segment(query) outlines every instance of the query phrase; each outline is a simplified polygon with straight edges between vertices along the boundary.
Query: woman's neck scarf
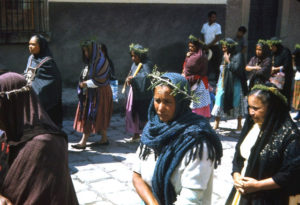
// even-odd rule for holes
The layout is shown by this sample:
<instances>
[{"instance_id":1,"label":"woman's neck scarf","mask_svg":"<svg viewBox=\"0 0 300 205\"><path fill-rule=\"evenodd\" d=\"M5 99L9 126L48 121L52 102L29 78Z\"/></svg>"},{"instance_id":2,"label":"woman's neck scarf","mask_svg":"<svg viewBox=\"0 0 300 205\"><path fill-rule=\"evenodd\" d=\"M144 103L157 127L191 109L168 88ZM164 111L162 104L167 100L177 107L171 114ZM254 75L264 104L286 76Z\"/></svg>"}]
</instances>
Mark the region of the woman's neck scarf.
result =
<instances>
[{"instance_id":1,"label":"woman's neck scarf","mask_svg":"<svg viewBox=\"0 0 300 205\"><path fill-rule=\"evenodd\" d=\"M181 161L185 154L190 150L190 161L195 159L197 153L202 158L203 143L207 143L209 159L215 162L215 168L219 164L222 156L222 146L218 137L211 127L206 118L192 113L190 107L189 109L190 101L184 95L179 93L175 96L176 106L175 113L173 121L166 123L161 121L156 113L152 99L148 112L148 121L142 133L140 145L142 149L140 157L144 159L148 156L150 148L154 150L156 156L158 156L152 182L152 190L157 200L159 200L160 204L173 204L176 200L176 194L173 186L170 181L171 176L176 167ZM186 86L189 88L187 80L182 75L175 73L167 73L161 76L170 80L174 85L179 85L182 90Z\"/></svg>"},{"instance_id":2,"label":"woman's neck scarf","mask_svg":"<svg viewBox=\"0 0 300 205\"><path fill-rule=\"evenodd\" d=\"M91 44L92 48L91 59L90 58L89 63L88 67L89 67L87 80L92 80L92 81L95 85L99 87L108 85L109 81L109 63L102 52L101 51L99 47L96 43L92 41ZM98 97L100 94L97 88L89 88L87 89L87 93L84 93L84 90L78 86L78 93L80 105L80 116L82 117L86 115L87 115L87 118L93 122L95 122L96 117L97 113L97 108L99 104L99 97ZM87 107L83 107L85 103Z\"/></svg>"}]
</instances>

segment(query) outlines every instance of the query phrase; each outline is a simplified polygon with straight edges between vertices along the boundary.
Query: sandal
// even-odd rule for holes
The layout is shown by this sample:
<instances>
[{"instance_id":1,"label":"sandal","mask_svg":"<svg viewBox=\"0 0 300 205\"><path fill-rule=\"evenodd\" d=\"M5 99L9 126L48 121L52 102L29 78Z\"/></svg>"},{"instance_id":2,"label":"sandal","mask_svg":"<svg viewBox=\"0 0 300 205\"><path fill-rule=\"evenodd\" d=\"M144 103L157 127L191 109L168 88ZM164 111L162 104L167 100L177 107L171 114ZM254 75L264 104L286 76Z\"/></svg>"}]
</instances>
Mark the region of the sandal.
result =
<instances>
[{"instance_id":1,"label":"sandal","mask_svg":"<svg viewBox=\"0 0 300 205\"><path fill-rule=\"evenodd\" d=\"M77 144L73 144L75 145L71 145L71 147L76 149L85 150L86 148L86 146L85 145Z\"/></svg>"},{"instance_id":2,"label":"sandal","mask_svg":"<svg viewBox=\"0 0 300 205\"><path fill-rule=\"evenodd\" d=\"M99 142L101 141L94 142L89 145L91 147L104 146L105 146L109 145L109 141L108 140L105 142Z\"/></svg>"}]
</instances>

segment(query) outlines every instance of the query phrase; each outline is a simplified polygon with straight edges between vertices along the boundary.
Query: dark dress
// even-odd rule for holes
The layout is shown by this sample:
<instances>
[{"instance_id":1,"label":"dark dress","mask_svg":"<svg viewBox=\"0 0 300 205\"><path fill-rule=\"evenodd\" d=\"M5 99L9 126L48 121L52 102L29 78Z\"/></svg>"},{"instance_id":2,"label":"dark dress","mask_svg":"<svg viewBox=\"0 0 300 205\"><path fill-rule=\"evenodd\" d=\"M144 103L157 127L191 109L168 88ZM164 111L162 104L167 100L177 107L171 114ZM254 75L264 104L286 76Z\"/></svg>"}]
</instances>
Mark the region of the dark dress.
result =
<instances>
[{"instance_id":1,"label":"dark dress","mask_svg":"<svg viewBox=\"0 0 300 205\"><path fill-rule=\"evenodd\" d=\"M300 135L296 125L289 116L287 116L281 127L269 137L261 135L256 142L251 151L245 176L254 178L260 180L271 177L280 187L279 189L255 192L250 194L242 195L240 201L239 205L283 205L288 204L289 195L294 195L300 192L300 188L299 184L300 178ZM240 153L240 146L246 136L246 135L240 138L236 146L236 150L233 161L233 169L232 173L236 172L240 173L243 167L244 161ZM234 186L225 205L231 205L236 190ZM252 126L250 125L245 133L248 133Z\"/></svg>"},{"instance_id":2,"label":"dark dress","mask_svg":"<svg viewBox=\"0 0 300 205\"><path fill-rule=\"evenodd\" d=\"M62 86L61 75L53 58L49 56L35 56L31 55L28 60L27 67L25 71L25 75L28 71L29 67L35 68L47 57L50 59L45 62L41 64L39 68L37 68L35 77L32 82L32 87L39 99L43 107L53 122L60 127L62 127L62 117L63 119L62 110Z\"/></svg>"},{"instance_id":3,"label":"dark dress","mask_svg":"<svg viewBox=\"0 0 300 205\"><path fill-rule=\"evenodd\" d=\"M283 93L287 98L290 105L290 103L292 92L292 85L294 73L292 63L292 58L291 53L289 49L281 46L278 46L278 49L276 53L273 53L272 58L272 66L277 67L282 66L284 67L283 71L285 75L285 82L283 88Z\"/></svg>"},{"instance_id":4,"label":"dark dress","mask_svg":"<svg viewBox=\"0 0 300 205\"><path fill-rule=\"evenodd\" d=\"M268 81L271 75L271 70L272 68L271 63L271 59L270 57L260 58L256 56L255 56L251 58L248 64L248 66L259 66L262 68L259 70L251 71L249 74L249 79L250 81L249 85L249 89L251 89L254 85L255 84L263 84L267 81Z\"/></svg>"},{"instance_id":5,"label":"dark dress","mask_svg":"<svg viewBox=\"0 0 300 205\"><path fill-rule=\"evenodd\" d=\"M137 133L141 132L147 120L147 115L148 109L152 96L152 91L148 89L150 85L150 79L146 76L151 73L152 67L152 63L147 59L141 64L143 64L140 70L136 76L132 78L130 88L127 99L126 112L126 128L128 132L133 133ZM133 63L131 67L131 75L133 75L139 66Z\"/></svg>"},{"instance_id":6,"label":"dark dress","mask_svg":"<svg viewBox=\"0 0 300 205\"><path fill-rule=\"evenodd\" d=\"M56 205L65 204L74 205L78 204L77 199L68 168L67 135L58 128L51 120L42 107L34 91L28 88L19 92L14 91L9 97L8 101L6 95L2 95L0 99L0 120L1 128L5 130L5 134L0 132L0 139L3 144L10 146L7 152L7 157L3 157L0 149L1 156L0 161L1 167L7 167L6 172L1 172L0 183L0 193L11 201L13 205L35 204ZM0 93L23 88L27 83L23 76L16 73L7 73L0 75Z\"/></svg>"}]
</instances>

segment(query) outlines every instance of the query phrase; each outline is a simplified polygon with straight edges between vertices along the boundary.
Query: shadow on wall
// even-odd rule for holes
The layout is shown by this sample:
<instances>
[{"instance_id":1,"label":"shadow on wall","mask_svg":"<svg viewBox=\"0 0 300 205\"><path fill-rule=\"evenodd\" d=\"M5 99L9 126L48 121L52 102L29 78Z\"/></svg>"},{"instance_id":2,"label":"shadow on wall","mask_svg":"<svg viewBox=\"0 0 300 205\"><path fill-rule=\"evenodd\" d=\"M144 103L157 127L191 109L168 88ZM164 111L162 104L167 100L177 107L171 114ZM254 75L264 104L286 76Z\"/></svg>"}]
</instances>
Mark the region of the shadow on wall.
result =
<instances>
[{"instance_id":1,"label":"shadow on wall","mask_svg":"<svg viewBox=\"0 0 300 205\"><path fill-rule=\"evenodd\" d=\"M153 55L153 61L158 67L159 71L164 72L174 72L181 73L185 57L187 46L182 42L175 42L177 43L170 44L162 47L157 50L153 50L152 57Z\"/></svg>"}]
</instances>

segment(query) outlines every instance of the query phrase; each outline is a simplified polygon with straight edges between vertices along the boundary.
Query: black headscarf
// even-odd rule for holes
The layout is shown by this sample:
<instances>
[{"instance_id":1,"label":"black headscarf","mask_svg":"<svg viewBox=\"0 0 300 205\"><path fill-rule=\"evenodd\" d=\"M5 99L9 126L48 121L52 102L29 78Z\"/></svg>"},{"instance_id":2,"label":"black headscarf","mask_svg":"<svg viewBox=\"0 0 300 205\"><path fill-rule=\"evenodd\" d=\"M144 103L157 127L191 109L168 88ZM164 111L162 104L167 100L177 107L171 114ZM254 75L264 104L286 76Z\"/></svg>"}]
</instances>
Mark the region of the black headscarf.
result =
<instances>
[{"instance_id":1,"label":"black headscarf","mask_svg":"<svg viewBox=\"0 0 300 205\"><path fill-rule=\"evenodd\" d=\"M39 44L40 50L40 52L39 53L34 55L34 58L39 59L39 58L43 58L47 56L52 57L52 54L49 48L48 42L44 36L40 34L38 34L33 36L30 38L34 38L36 39L38 44Z\"/></svg>"}]
</instances>

